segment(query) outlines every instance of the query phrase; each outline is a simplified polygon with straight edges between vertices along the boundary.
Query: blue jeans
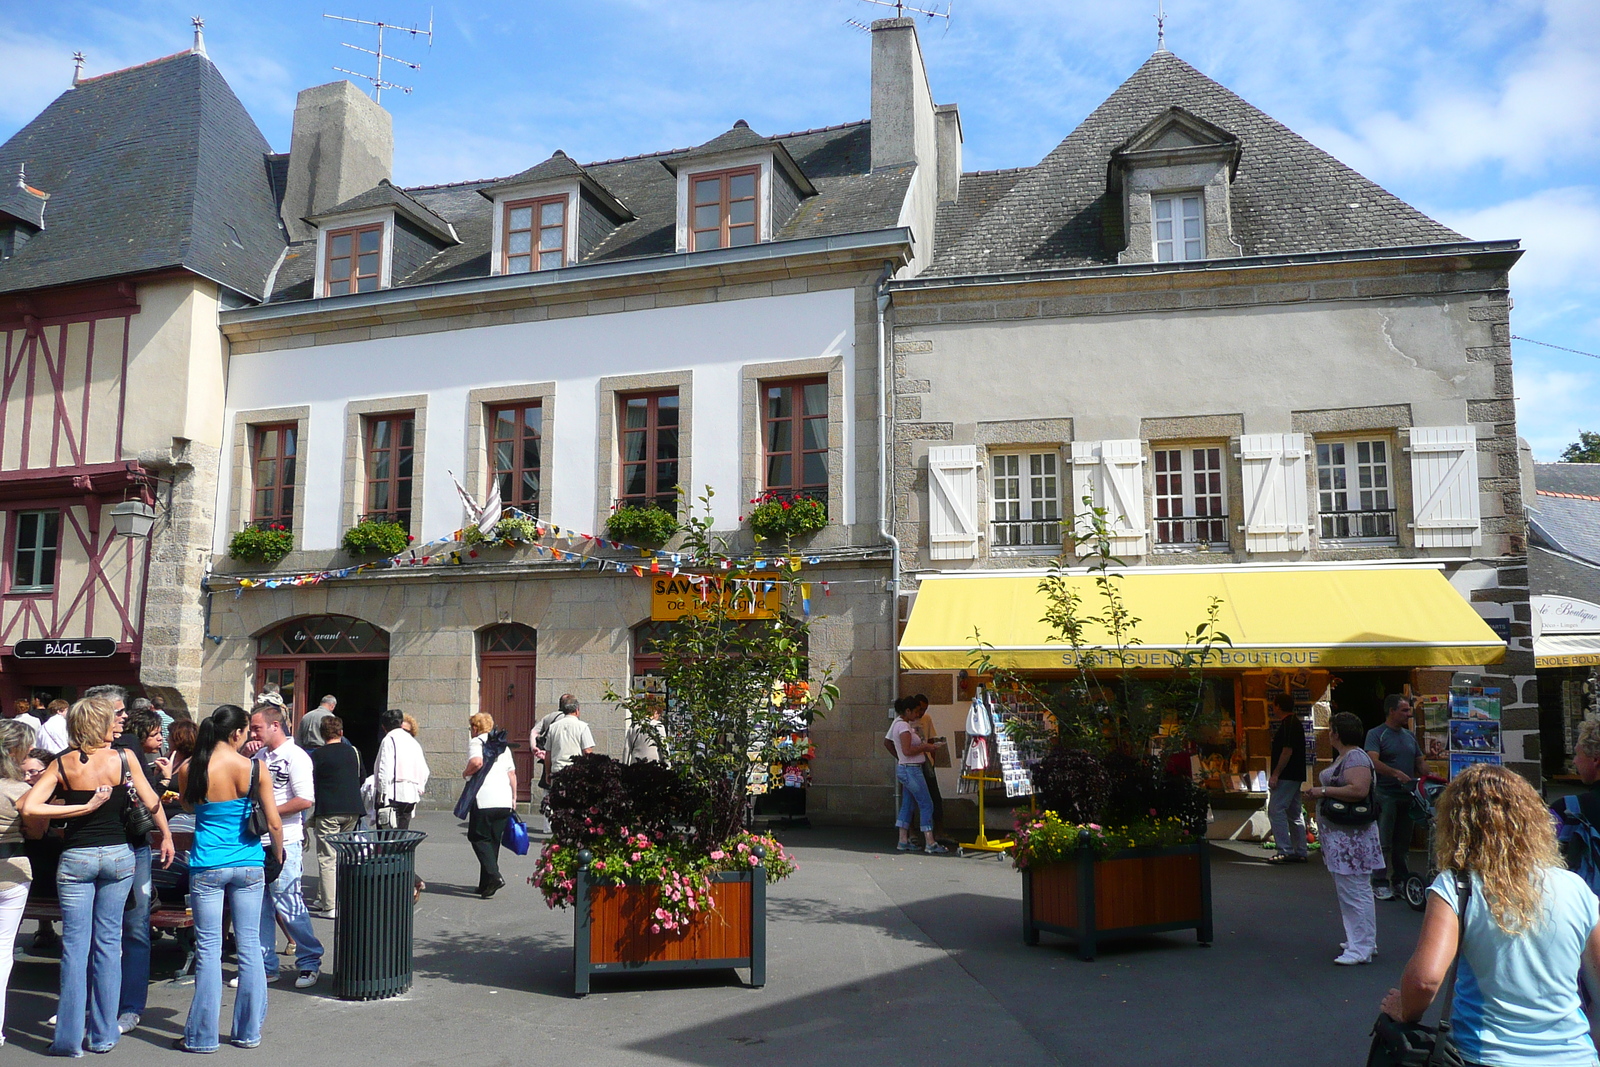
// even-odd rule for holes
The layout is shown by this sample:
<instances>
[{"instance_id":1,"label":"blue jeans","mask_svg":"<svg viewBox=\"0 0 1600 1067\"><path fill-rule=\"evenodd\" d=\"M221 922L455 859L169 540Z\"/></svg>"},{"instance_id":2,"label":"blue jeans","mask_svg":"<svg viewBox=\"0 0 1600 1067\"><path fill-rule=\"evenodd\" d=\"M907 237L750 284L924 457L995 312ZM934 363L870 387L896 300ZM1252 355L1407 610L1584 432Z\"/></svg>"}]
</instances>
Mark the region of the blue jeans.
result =
<instances>
[{"instance_id":1,"label":"blue jeans","mask_svg":"<svg viewBox=\"0 0 1600 1067\"><path fill-rule=\"evenodd\" d=\"M897 764L897 780L901 787L902 797L896 827L910 828L914 809L921 811L921 829L924 834L932 834L934 817L932 800L920 764Z\"/></svg>"},{"instance_id":2,"label":"blue jeans","mask_svg":"<svg viewBox=\"0 0 1600 1067\"><path fill-rule=\"evenodd\" d=\"M151 928L152 870L151 847L134 847L135 873L131 892L133 903L123 914L121 986L119 1015L129 1013L142 1014L146 1006L148 990L151 948Z\"/></svg>"},{"instance_id":3,"label":"blue jeans","mask_svg":"<svg viewBox=\"0 0 1600 1067\"><path fill-rule=\"evenodd\" d=\"M81 1057L87 1023L89 1046L95 1052L109 1051L118 1041L117 1011L121 982L121 942L123 909L136 873L133 851L124 844L100 847L70 848L63 853L57 871L57 889L63 920L63 936L57 1021L50 1054Z\"/></svg>"},{"instance_id":4,"label":"blue jeans","mask_svg":"<svg viewBox=\"0 0 1600 1067\"><path fill-rule=\"evenodd\" d=\"M1268 805L1268 812L1278 853L1304 858L1308 856L1307 836L1301 792L1304 783L1299 781L1280 780L1271 790Z\"/></svg>"},{"instance_id":5,"label":"blue jeans","mask_svg":"<svg viewBox=\"0 0 1600 1067\"><path fill-rule=\"evenodd\" d=\"M284 864L280 876L268 888L272 906L261 909L259 937L266 975L272 977L279 973L274 914L282 917L284 925L295 943L297 968L302 971L319 969L324 950L312 927L311 920L302 896L302 843L287 841L284 845Z\"/></svg>"},{"instance_id":6,"label":"blue jeans","mask_svg":"<svg viewBox=\"0 0 1600 1067\"><path fill-rule=\"evenodd\" d=\"M196 951L195 991L184 1030L184 1043L193 1051L210 1051L218 1048L222 989L221 953L224 898L231 913L237 944L239 985L235 1001L231 1038L235 1043L252 1045L260 1041L267 1005L265 973L251 962L260 959L259 917L272 911L263 908L264 874L261 866L206 869L190 873L190 901L195 923Z\"/></svg>"}]
</instances>

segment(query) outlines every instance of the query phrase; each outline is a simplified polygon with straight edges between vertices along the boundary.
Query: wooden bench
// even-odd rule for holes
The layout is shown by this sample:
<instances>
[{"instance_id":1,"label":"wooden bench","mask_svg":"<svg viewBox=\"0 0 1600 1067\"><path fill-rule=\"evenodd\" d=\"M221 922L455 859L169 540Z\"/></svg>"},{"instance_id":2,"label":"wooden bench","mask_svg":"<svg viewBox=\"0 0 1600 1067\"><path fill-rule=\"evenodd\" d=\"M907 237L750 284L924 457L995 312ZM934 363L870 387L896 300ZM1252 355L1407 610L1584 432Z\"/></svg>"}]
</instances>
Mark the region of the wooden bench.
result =
<instances>
[{"instance_id":1,"label":"wooden bench","mask_svg":"<svg viewBox=\"0 0 1600 1067\"><path fill-rule=\"evenodd\" d=\"M184 935L182 931L192 931L194 924L193 916L185 907L152 899L150 917L152 929L175 933L185 950L185 961L173 980L192 979L195 959L195 943L192 934ZM62 914L58 901L46 899L40 900L29 899L24 906L23 919L47 922L62 922Z\"/></svg>"}]
</instances>

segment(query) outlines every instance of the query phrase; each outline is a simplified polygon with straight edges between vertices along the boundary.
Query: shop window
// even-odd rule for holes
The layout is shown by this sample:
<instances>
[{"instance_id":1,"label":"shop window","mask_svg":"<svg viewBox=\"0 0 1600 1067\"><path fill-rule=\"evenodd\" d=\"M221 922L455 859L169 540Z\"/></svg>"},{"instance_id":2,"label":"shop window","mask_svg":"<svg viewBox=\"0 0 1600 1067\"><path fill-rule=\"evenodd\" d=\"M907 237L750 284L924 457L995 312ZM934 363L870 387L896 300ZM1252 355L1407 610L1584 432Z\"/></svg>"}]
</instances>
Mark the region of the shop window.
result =
<instances>
[{"instance_id":1,"label":"shop window","mask_svg":"<svg viewBox=\"0 0 1600 1067\"><path fill-rule=\"evenodd\" d=\"M293 520L297 451L297 426L289 425L252 427L252 456L254 491L251 518L254 523L293 529Z\"/></svg>"},{"instance_id":2,"label":"shop window","mask_svg":"<svg viewBox=\"0 0 1600 1067\"><path fill-rule=\"evenodd\" d=\"M351 293L374 291L379 289L383 223L328 232L326 239L326 253L324 274L325 296L347 295Z\"/></svg>"},{"instance_id":3,"label":"shop window","mask_svg":"<svg viewBox=\"0 0 1600 1067\"><path fill-rule=\"evenodd\" d=\"M1058 452L1051 451L1030 453L991 453L991 505L990 550L1032 547L1047 547L1058 553L1062 545Z\"/></svg>"},{"instance_id":4,"label":"shop window","mask_svg":"<svg viewBox=\"0 0 1600 1067\"><path fill-rule=\"evenodd\" d=\"M759 167L749 167L717 173L693 175L689 179L691 202L689 207L691 232L689 250L693 251L750 245L758 241L758 216L757 199Z\"/></svg>"},{"instance_id":5,"label":"shop window","mask_svg":"<svg viewBox=\"0 0 1600 1067\"><path fill-rule=\"evenodd\" d=\"M10 591L16 593L50 592L55 587L59 542L60 512L54 509L16 512Z\"/></svg>"},{"instance_id":6,"label":"shop window","mask_svg":"<svg viewBox=\"0 0 1600 1067\"><path fill-rule=\"evenodd\" d=\"M535 516L539 513L542 435L542 406L537 403L491 408L489 424L491 473L498 483L501 502Z\"/></svg>"},{"instance_id":7,"label":"shop window","mask_svg":"<svg viewBox=\"0 0 1600 1067\"><path fill-rule=\"evenodd\" d=\"M828 494L828 387L826 377L806 380L763 383L763 449L765 488L768 492L785 497L808 497L826 503Z\"/></svg>"},{"instance_id":8,"label":"shop window","mask_svg":"<svg viewBox=\"0 0 1600 1067\"><path fill-rule=\"evenodd\" d=\"M676 515L679 453L679 397L677 389L628 395L619 398L621 477L618 494L618 505L645 506L656 505Z\"/></svg>"},{"instance_id":9,"label":"shop window","mask_svg":"<svg viewBox=\"0 0 1600 1067\"><path fill-rule=\"evenodd\" d=\"M414 414L409 413L372 416L365 418L366 464L366 487L364 519L397 523L410 529L413 494L413 460L415 424Z\"/></svg>"},{"instance_id":10,"label":"shop window","mask_svg":"<svg viewBox=\"0 0 1600 1067\"><path fill-rule=\"evenodd\" d=\"M1325 540L1392 541L1396 534L1396 515L1390 467L1390 443L1384 439L1319 442L1317 447L1320 537Z\"/></svg>"},{"instance_id":11,"label":"shop window","mask_svg":"<svg viewBox=\"0 0 1600 1067\"><path fill-rule=\"evenodd\" d=\"M505 206L504 273L511 274L558 268L565 266L568 198L563 196L513 202Z\"/></svg>"},{"instance_id":12,"label":"shop window","mask_svg":"<svg viewBox=\"0 0 1600 1067\"><path fill-rule=\"evenodd\" d=\"M1220 447L1155 449L1153 455L1156 532L1157 544L1172 547L1226 544L1228 540L1223 452Z\"/></svg>"},{"instance_id":13,"label":"shop window","mask_svg":"<svg viewBox=\"0 0 1600 1067\"><path fill-rule=\"evenodd\" d=\"M1151 200L1154 248L1154 257L1157 262L1191 261L1205 258L1205 247L1203 221L1203 197L1198 193L1178 195L1153 196Z\"/></svg>"}]
</instances>

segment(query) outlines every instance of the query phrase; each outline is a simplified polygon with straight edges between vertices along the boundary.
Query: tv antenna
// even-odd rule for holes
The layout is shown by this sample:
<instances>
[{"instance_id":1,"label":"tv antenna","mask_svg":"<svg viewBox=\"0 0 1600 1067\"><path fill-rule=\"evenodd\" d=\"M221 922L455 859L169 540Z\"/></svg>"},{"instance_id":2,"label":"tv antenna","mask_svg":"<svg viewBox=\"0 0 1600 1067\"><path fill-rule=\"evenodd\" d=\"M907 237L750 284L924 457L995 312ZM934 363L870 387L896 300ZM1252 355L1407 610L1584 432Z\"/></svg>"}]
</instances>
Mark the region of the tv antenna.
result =
<instances>
[{"instance_id":1,"label":"tv antenna","mask_svg":"<svg viewBox=\"0 0 1600 1067\"><path fill-rule=\"evenodd\" d=\"M413 40L418 37L426 37L431 51L433 32L433 12L430 7L429 25L426 31L414 25L408 27L377 21L373 21L324 13L323 18L375 27L377 31L377 50L369 49L343 41L342 45L375 57L376 63L375 73L369 74L335 66L331 69L366 80L371 83L374 100L381 103L381 92L386 89L395 89L409 95L413 92L413 87L390 82L383 78L383 64L386 59L414 70L421 70L421 65L384 53L384 35L386 30L410 35Z\"/></svg>"},{"instance_id":2,"label":"tv antenna","mask_svg":"<svg viewBox=\"0 0 1600 1067\"><path fill-rule=\"evenodd\" d=\"M929 18L942 18L949 21L951 17L951 10L953 6L953 0L947 3L946 11L941 12L936 9L924 9L896 0L860 0L878 6L891 7L896 10L896 18L904 17L907 12L923 15Z\"/></svg>"}]
</instances>

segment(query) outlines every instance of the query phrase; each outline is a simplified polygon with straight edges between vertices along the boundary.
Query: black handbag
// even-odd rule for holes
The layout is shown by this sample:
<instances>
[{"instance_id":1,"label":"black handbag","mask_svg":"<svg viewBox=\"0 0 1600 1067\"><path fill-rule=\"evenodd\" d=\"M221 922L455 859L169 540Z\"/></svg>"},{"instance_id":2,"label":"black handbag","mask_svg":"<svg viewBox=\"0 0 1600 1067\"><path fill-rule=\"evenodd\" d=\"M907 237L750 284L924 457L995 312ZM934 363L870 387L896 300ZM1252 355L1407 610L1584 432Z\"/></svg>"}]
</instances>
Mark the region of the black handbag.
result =
<instances>
[{"instance_id":1,"label":"black handbag","mask_svg":"<svg viewBox=\"0 0 1600 1067\"><path fill-rule=\"evenodd\" d=\"M1362 827L1374 822L1378 817L1375 789L1376 789L1375 774L1366 797L1358 801L1343 800L1324 797L1319 804L1318 813L1320 819L1332 824L1341 826Z\"/></svg>"},{"instance_id":2,"label":"black handbag","mask_svg":"<svg viewBox=\"0 0 1600 1067\"><path fill-rule=\"evenodd\" d=\"M122 813L122 822L130 841L136 841L141 845L146 843L147 835L156 829L153 817L144 804L132 782L127 751L123 749L120 753L123 773L123 786L127 794L127 800Z\"/></svg>"},{"instance_id":3,"label":"black handbag","mask_svg":"<svg viewBox=\"0 0 1600 1067\"><path fill-rule=\"evenodd\" d=\"M1466 913L1471 894L1471 880L1458 872L1455 876L1457 891L1458 919L1458 945L1445 984L1445 994L1437 1027L1430 1027L1420 1022L1403 1023L1381 1011L1372 1030L1372 1041L1367 1062L1368 1067L1467 1067L1451 1035L1451 1018L1456 977L1466 932Z\"/></svg>"},{"instance_id":4,"label":"black handbag","mask_svg":"<svg viewBox=\"0 0 1600 1067\"><path fill-rule=\"evenodd\" d=\"M261 761L252 759L251 777L249 787L249 813L247 827L249 833L258 837L266 837L270 832L270 827L258 794L258 784Z\"/></svg>"}]
</instances>

